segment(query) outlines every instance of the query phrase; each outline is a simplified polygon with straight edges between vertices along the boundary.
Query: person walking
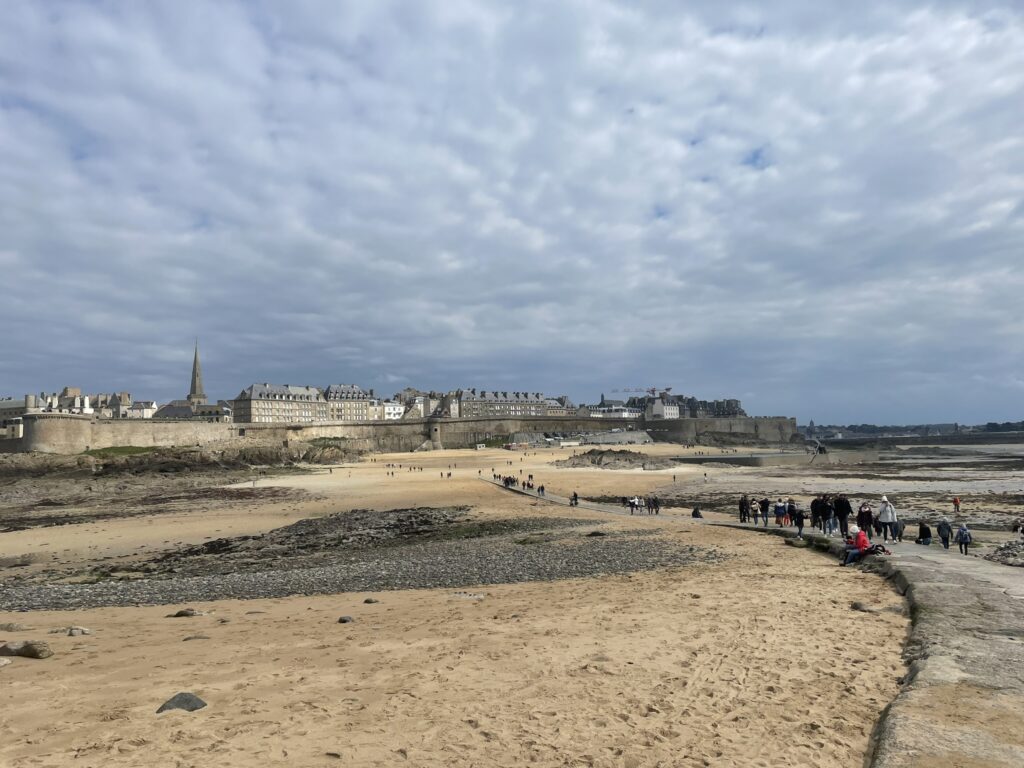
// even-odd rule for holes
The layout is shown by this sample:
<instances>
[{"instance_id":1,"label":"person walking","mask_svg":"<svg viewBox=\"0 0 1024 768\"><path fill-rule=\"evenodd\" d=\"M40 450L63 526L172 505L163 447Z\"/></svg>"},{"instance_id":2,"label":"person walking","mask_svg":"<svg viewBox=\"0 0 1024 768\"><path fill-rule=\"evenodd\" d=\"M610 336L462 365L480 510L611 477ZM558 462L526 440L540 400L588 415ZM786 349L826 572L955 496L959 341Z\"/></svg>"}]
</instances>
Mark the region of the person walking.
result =
<instances>
[{"instance_id":1,"label":"person walking","mask_svg":"<svg viewBox=\"0 0 1024 768\"><path fill-rule=\"evenodd\" d=\"M831 496L825 495L824 500L823 518L824 524L824 531L825 535L831 537L836 531L838 527L838 522L836 516L835 503Z\"/></svg>"},{"instance_id":2,"label":"person walking","mask_svg":"<svg viewBox=\"0 0 1024 768\"><path fill-rule=\"evenodd\" d=\"M891 535L895 543L896 538L895 530L894 526L898 518L894 505L883 495L879 509L878 519L882 526L883 530L883 540L887 543Z\"/></svg>"},{"instance_id":3,"label":"person walking","mask_svg":"<svg viewBox=\"0 0 1024 768\"><path fill-rule=\"evenodd\" d=\"M797 539L802 540L802 535L805 519L804 512L793 504L790 511L791 522L797 527Z\"/></svg>"},{"instance_id":4,"label":"person walking","mask_svg":"<svg viewBox=\"0 0 1024 768\"><path fill-rule=\"evenodd\" d=\"M835 510L839 525L840 534L845 538L849 532L848 524L849 518L853 513L852 507L848 499L845 494L840 494L835 501ZM863 531L864 528L858 525Z\"/></svg>"},{"instance_id":5,"label":"person walking","mask_svg":"<svg viewBox=\"0 0 1024 768\"><path fill-rule=\"evenodd\" d=\"M822 528L822 518L823 500L821 495L819 494L810 502L811 522L811 527L821 530Z\"/></svg>"},{"instance_id":6,"label":"person walking","mask_svg":"<svg viewBox=\"0 0 1024 768\"><path fill-rule=\"evenodd\" d=\"M759 507L764 527L768 528L768 515L770 504L769 500L765 495L759 503ZM755 524L756 526L756 519Z\"/></svg>"},{"instance_id":7,"label":"person walking","mask_svg":"<svg viewBox=\"0 0 1024 768\"><path fill-rule=\"evenodd\" d=\"M774 509L775 524L779 527L782 527L786 512L786 505L780 497L776 503Z\"/></svg>"},{"instance_id":8,"label":"person walking","mask_svg":"<svg viewBox=\"0 0 1024 768\"><path fill-rule=\"evenodd\" d=\"M943 518L937 527L936 531L942 543L944 549L948 550L953 533L949 518Z\"/></svg>"},{"instance_id":9,"label":"person walking","mask_svg":"<svg viewBox=\"0 0 1024 768\"><path fill-rule=\"evenodd\" d=\"M953 499L954 514L959 514L960 512L961 501L956 495Z\"/></svg>"},{"instance_id":10,"label":"person walking","mask_svg":"<svg viewBox=\"0 0 1024 768\"><path fill-rule=\"evenodd\" d=\"M955 539L961 554L966 555L968 554L968 549L973 540L972 535L966 523L961 523L956 533Z\"/></svg>"},{"instance_id":11,"label":"person walking","mask_svg":"<svg viewBox=\"0 0 1024 768\"><path fill-rule=\"evenodd\" d=\"M739 515L740 523L745 523L748 521L750 510L750 501L747 495L744 493L739 502Z\"/></svg>"},{"instance_id":12,"label":"person walking","mask_svg":"<svg viewBox=\"0 0 1024 768\"><path fill-rule=\"evenodd\" d=\"M864 501L860 506L857 513L856 522L857 526L867 534L870 540L872 538L873 520L873 514L871 505L868 501Z\"/></svg>"},{"instance_id":13,"label":"person walking","mask_svg":"<svg viewBox=\"0 0 1024 768\"><path fill-rule=\"evenodd\" d=\"M905 520L899 519L893 525L893 529L894 541L903 542L903 537L906 526Z\"/></svg>"}]
</instances>

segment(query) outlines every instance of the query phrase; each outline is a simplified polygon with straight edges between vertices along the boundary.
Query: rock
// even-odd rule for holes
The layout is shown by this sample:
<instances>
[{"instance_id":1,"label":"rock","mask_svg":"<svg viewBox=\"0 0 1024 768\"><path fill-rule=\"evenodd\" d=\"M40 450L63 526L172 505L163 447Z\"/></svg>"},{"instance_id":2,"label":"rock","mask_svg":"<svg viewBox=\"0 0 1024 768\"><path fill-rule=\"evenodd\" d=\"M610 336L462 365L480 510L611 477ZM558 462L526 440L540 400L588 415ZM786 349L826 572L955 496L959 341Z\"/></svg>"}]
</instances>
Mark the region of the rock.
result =
<instances>
[{"instance_id":1,"label":"rock","mask_svg":"<svg viewBox=\"0 0 1024 768\"><path fill-rule=\"evenodd\" d=\"M992 552L983 556L987 560L999 563L1006 565L1020 567L1024 566L1024 541L1010 541L999 546Z\"/></svg>"},{"instance_id":2,"label":"rock","mask_svg":"<svg viewBox=\"0 0 1024 768\"><path fill-rule=\"evenodd\" d=\"M16 623L0 623L0 631L7 632L15 632L30 631L32 628Z\"/></svg>"},{"instance_id":3,"label":"rock","mask_svg":"<svg viewBox=\"0 0 1024 768\"><path fill-rule=\"evenodd\" d=\"M376 604L380 601L376 599L371 597L369 597L364 600L364 604Z\"/></svg>"},{"instance_id":4,"label":"rock","mask_svg":"<svg viewBox=\"0 0 1024 768\"><path fill-rule=\"evenodd\" d=\"M29 641L8 642L0 645L0 656L19 656L27 658L40 659L44 659L54 655L48 644L42 641Z\"/></svg>"},{"instance_id":5,"label":"rock","mask_svg":"<svg viewBox=\"0 0 1024 768\"><path fill-rule=\"evenodd\" d=\"M0 658L0 667L7 666L5 665L9 665L12 663L11 659L7 658Z\"/></svg>"},{"instance_id":6,"label":"rock","mask_svg":"<svg viewBox=\"0 0 1024 768\"><path fill-rule=\"evenodd\" d=\"M184 638L183 641L200 640L209 640L211 637L201 634L191 635Z\"/></svg>"},{"instance_id":7,"label":"rock","mask_svg":"<svg viewBox=\"0 0 1024 768\"><path fill-rule=\"evenodd\" d=\"M178 709L190 712L206 707L208 705L204 701L197 696L189 692L179 692L161 706L156 712L158 714L170 710Z\"/></svg>"},{"instance_id":8,"label":"rock","mask_svg":"<svg viewBox=\"0 0 1024 768\"><path fill-rule=\"evenodd\" d=\"M346 624L354 621L353 617L346 615L342 616L338 619L338 623Z\"/></svg>"},{"instance_id":9,"label":"rock","mask_svg":"<svg viewBox=\"0 0 1024 768\"><path fill-rule=\"evenodd\" d=\"M166 617L170 618L191 617L202 616L206 614L193 608L185 608L187 609L182 609L172 614L168 614Z\"/></svg>"},{"instance_id":10,"label":"rock","mask_svg":"<svg viewBox=\"0 0 1024 768\"><path fill-rule=\"evenodd\" d=\"M855 601L851 603L850 607L852 610L869 613L873 613L877 611L874 609L866 605L859 601Z\"/></svg>"},{"instance_id":11,"label":"rock","mask_svg":"<svg viewBox=\"0 0 1024 768\"><path fill-rule=\"evenodd\" d=\"M91 635L92 631L88 628L77 626L72 626L67 629L67 636L75 637L76 636Z\"/></svg>"},{"instance_id":12,"label":"rock","mask_svg":"<svg viewBox=\"0 0 1024 768\"><path fill-rule=\"evenodd\" d=\"M230 623L230 619L225 617L221 617L217 619L218 624L223 624Z\"/></svg>"},{"instance_id":13,"label":"rock","mask_svg":"<svg viewBox=\"0 0 1024 768\"><path fill-rule=\"evenodd\" d=\"M597 530L598 531L592 531L586 534L587 537L601 537L609 535L606 532Z\"/></svg>"}]
</instances>

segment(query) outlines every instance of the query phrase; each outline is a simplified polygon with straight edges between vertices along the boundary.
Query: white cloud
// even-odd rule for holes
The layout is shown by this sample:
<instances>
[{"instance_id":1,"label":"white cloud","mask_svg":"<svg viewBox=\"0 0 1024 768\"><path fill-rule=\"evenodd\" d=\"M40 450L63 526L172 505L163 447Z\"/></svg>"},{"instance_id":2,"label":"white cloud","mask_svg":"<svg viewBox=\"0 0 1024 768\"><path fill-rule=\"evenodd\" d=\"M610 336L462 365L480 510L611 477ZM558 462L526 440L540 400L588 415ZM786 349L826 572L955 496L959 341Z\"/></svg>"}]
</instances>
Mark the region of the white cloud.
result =
<instances>
[{"instance_id":1,"label":"white cloud","mask_svg":"<svg viewBox=\"0 0 1024 768\"><path fill-rule=\"evenodd\" d=\"M191 336L201 336L209 389L227 397L252 380L357 381L380 389L397 380L427 387L512 385L589 397L640 377L708 397L747 393L750 410L837 421L985 420L1016 417L1021 349L1018 264L1024 235L1024 166L1019 129L1024 113L1024 16L1012 4L880 3L866 8L837 3L755 5L597 2L516 6L493 3L277 3L9 4L0 33L0 264L8 297L1 306L0 387L15 393L78 383L90 389L159 388L135 394L169 399L186 385Z\"/></svg>"}]
</instances>

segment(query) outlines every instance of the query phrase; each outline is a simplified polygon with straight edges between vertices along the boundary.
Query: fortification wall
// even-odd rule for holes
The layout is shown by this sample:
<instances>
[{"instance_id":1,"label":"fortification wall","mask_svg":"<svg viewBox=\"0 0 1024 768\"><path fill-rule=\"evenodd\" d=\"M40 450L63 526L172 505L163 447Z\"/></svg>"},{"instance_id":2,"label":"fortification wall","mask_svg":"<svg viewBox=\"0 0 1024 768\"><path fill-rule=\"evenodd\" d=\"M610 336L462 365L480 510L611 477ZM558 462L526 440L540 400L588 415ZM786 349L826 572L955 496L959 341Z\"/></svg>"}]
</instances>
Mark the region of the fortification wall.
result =
<instances>
[{"instance_id":1,"label":"fortification wall","mask_svg":"<svg viewBox=\"0 0 1024 768\"><path fill-rule=\"evenodd\" d=\"M642 420L632 419L598 419L574 417L521 417L498 419L489 418L443 419L431 419L432 431L430 436L433 442L439 441L446 448L469 448L497 437L503 437L519 433L565 433L610 431L614 429L624 429L628 426L642 426Z\"/></svg>"},{"instance_id":2,"label":"fortification wall","mask_svg":"<svg viewBox=\"0 0 1024 768\"><path fill-rule=\"evenodd\" d=\"M345 439L347 446L355 450L401 452L417 450L428 438L428 419L406 421L325 423L312 425L290 424L230 424L235 439L268 442L283 442L292 440L307 441L318 439Z\"/></svg>"},{"instance_id":3,"label":"fortification wall","mask_svg":"<svg viewBox=\"0 0 1024 768\"><path fill-rule=\"evenodd\" d=\"M88 450L119 446L162 447L204 445L232 438L236 433L230 424L193 421L121 420L98 420L89 416L64 414L35 414L24 417L24 429L21 450L49 453L73 454Z\"/></svg>"},{"instance_id":4,"label":"fortification wall","mask_svg":"<svg viewBox=\"0 0 1024 768\"><path fill-rule=\"evenodd\" d=\"M24 437L18 442L18 451L73 454L87 450L124 446L155 447L202 446L231 441L248 440L280 444L290 440L309 441L319 438L344 438L351 449L372 451L413 451L428 443L431 447L464 448L516 433L555 433L592 432L644 427L642 419L597 419L574 417L550 417L431 419L385 422L327 423L313 425L216 423L195 421L133 420L97 420L87 416L56 414L37 414L24 417ZM689 419L652 421L647 426L656 440L679 442L695 441L705 434L730 434L774 442L787 442L796 431L795 419L783 418L737 418L733 419Z\"/></svg>"},{"instance_id":5,"label":"fortification wall","mask_svg":"<svg viewBox=\"0 0 1024 768\"><path fill-rule=\"evenodd\" d=\"M656 441L675 442L681 443L698 442L702 436L724 436L731 435L740 440L753 439L770 443L789 443L797 431L796 419L787 417L737 417L727 418L671 419L648 421L645 427Z\"/></svg>"}]
</instances>

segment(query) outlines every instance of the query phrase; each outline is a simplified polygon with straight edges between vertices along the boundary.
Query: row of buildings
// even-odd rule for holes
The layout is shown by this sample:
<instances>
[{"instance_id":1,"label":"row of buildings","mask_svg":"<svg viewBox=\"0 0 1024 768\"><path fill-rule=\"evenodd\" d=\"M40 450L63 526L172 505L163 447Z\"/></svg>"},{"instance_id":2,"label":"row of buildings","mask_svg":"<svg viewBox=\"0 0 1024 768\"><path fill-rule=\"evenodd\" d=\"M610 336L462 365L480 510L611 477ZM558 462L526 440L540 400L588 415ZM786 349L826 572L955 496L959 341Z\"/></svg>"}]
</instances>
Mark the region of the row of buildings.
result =
<instances>
[{"instance_id":1,"label":"row of buildings","mask_svg":"<svg viewBox=\"0 0 1024 768\"><path fill-rule=\"evenodd\" d=\"M644 396L634 396L625 400L607 399L603 393L600 401L596 406L588 407L588 415L594 417L637 418L642 416L646 419L713 418L725 418L742 417L747 415L738 399L702 400L690 396L674 395L667 391L653 391Z\"/></svg>"},{"instance_id":2,"label":"row of buildings","mask_svg":"<svg viewBox=\"0 0 1024 768\"><path fill-rule=\"evenodd\" d=\"M196 344L189 395L158 407L153 401L134 401L128 392L84 396L78 388L67 387L58 395L30 395L22 399L0 400L0 427L26 414L47 412L81 414L110 419L156 418L248 423L298 423L388 421L431 417L462 418L491 418L561 416L662 419L745 416L739 400L707 401L653 390L624 400L606 399L603 393L597 405L575 405L567 396L549 397L540 392L464 389L441 393L408 388L386 399L353 384L333 384L323 388L306 385L255 383L242 390L234 399L210 403L205 395L198 348Z\"/></svg>"},{"instance_id":3,"label":"row of buildings","mask_svg":"<svg viewBox=\"0 0 1024 768\"><path fill-rule=\"evenodd\" d=\"M128 392L83 394L79 387L66 387L59 393L48 393L42 392L37 395L30 394L20 398L5 397L0 399L0 421L5 421L28 414L39 413L58 413L92 415L98 418L119 419L139 419L154 418L158 409L155 402L146 400L135 401Z\"/></svg>"}]
</instances>

